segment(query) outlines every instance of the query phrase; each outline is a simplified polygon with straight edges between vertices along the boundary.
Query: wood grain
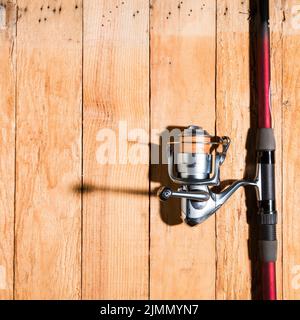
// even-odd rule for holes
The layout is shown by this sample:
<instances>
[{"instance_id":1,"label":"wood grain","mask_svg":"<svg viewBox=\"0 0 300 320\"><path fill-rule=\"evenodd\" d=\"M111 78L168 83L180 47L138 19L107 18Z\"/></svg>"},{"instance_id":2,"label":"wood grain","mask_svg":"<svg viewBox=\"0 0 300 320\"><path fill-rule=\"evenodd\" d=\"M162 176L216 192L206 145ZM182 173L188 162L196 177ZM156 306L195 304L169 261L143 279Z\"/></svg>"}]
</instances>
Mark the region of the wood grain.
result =
<instances>
[{"instance_id":1,"label":"wood grain","mask_svg":"<svg viewBox=\"0 0 300 320\"><path fill-rule=\"evenodd\" d=\"M300 299L300 255L299 234L300 230L299 207L299 200L300 176L299 171L300 167L299 160L299 150L297 142L297 138L300 133L300 66L299 54L300 50L300 12L299 1L284 1L284 29L283 52L284 59L283 66L283 108L284 112L282 137L283 141L283 234L283 299Z\"/></svg>"},{"instance_id":2,"label":"wood grain","mask_svg":"<svg viewBox=\"0 0 300 320\"><path fill-rule=\"evenodd\" d=\"M276 183L275 187L276 193L276 204L278 216L277 228L278 250L276 267L277 285L277 299L283 299L283 286L282 282L283 274L283 266L282 262L283 254L282 235L283 230L282 225L284 212L282 204L282 198L283 188L282 184L283 180L282 170L283 166L283 156L282 152L283 144L282 138L283 120L282 104L283 82L282 72L283 66L283 61L285 57L282 47L283 43L283 12L282 1L274 0L270 0L270 19L271 41L271 87L272 125L274 129L276 144L276 158L275 173Z\"/></svg>"},{"instance_id":3,"label":"wood grain","mask_svg":"<svg viewBox=\"0 0 300 320\"><path fill-rule=\"evenodd\" d=\"M15 2L9 1L4 1L1 6L0 27L0 93L0 129L0 148L1 152L0 163L0 253L0 299L13 299L13 266L14 244L14 188L15 138L15 74L16 70L15 55L15 44L16 40L15 35L16 9Z\"/></svg>"},{"instance_id":4,"label":"wood grain","mask_svg":"<svg viewBox=\"0 0 300 320\"><path fill-rule=\"evenodd\" d=\"M81 294L81 197L73 191L72 185L80 182L81 172L81 92L82 80L81 76L82 46L82 8L81 1L76 0L49 1L18 0L19 10L17 40L17 132L16 211L15 298L20 299L79 299Z\"/></svg>"},{"instance_id":5,"label":"wood grain","mask_svg":"<svg viewBox=\"0 0 300 320\"><path fill-rule=\"evenodd\" d=\"M149 38L148 27L149 5L148 1L133 0L124 2L98 1L86 1L84 9L84 188L83 253L83 299L143 299L148 297L149 212L149 183L148 179L149 159L148 133L149 129ZM115 162L112 157L107 164L101 162L103 144L105 140L100 141L106 131L117 135L109 145L109 154L111 158L115 149L117 155ZM135 165L134 148L139 148L144 159ZM139 129L141 134L137 137L128 137L132 129ZM121 126L127 126L127 132L118 126L121 120ZM123 147L130 141L127 152ZM117 142L116 149L113 142Z\"/></svg>"},{"instance_id":6,"label":"wood grain","mask_svg":"<svg viewBox=\"0 0 300 320\"><path fill-rule=\"evenodd\" d=\"M152 1L151 10L151 129L159 133L170 127L187 126L191 124L203 125L210 133L214 133L215 107L215 23L216 10L214 1L186 1L180 2L168 0L166 1ZM179 216L180 201L171 201L163 205L154 196L151 200L150 269L150 298L155 299L214 299L215 295L215 219L213 216L203 224L193 228L186 225ZM152 166L151 175L151 189L155 190L160 184L169 185L166 166ZM160 141L159 136L153 134L152 141L152 150Z\"/></svg>"},{"instance_id":7,"label":"wood grain","mask_svg":"<svg viewBox=\"0 0 300 320\"><path fill-rule=\"evenodd\" d=\"M249 1L218 1L217 14L217 134L221 136L228 135L233 140L228 151L226 160L221 169L221 176L222 180L243 178L247 151L245 147L250 123L250 112L249 35L249 23L248 19ZM217 284L216 289L217 299L247 299L251 297L251 267L249 259L247 242L249 235L247 221L245 197L244 190L240 188L232 197L218 212L216 217L217 223ZM255 211L249 214L256 214Z\"/></svg>"}]
</instances>

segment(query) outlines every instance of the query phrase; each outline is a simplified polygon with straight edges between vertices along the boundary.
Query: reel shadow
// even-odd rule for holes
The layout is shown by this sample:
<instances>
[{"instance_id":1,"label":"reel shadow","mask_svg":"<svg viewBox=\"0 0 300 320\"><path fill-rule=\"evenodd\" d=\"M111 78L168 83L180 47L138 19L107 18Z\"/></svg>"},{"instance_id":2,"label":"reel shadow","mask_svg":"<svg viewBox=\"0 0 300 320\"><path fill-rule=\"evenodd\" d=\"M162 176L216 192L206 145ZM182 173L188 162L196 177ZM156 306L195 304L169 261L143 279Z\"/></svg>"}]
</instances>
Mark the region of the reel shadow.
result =
<instances>
[{"instance_id":1,"label":"reel shadow","mask_svg":"<svg viewBox=\"0 0 300 320\"><path fill-rule=\"evenodd\" d=\"M167 135L175 129L184 130L186 127L176 126L168 126L165 130L160 133L160 138L159 145L151 144L151 155L155 154L159 154L159 159L158 164L152 164L151 160L150 173L150 180L153 182L158 182L160 186L167 186L173 189L178 189L178 185L172 182L168 174L168 166L164 160L167 159L167 154L166 145L163 145L162 136ZM174 226L183 223L184 221L181 214L181 203L180 199L171 198L166 202L160 201L160 207L159 211L161 220L166 224L170 226ZM154 190L156 195L159 187Z\"/></svg>"},{"instance_id":2,"label":"reel shadow","mask_svg":"<svg viewBox=\"0 0 300 320\"><path fill-rule=\"evenodd\" d=\"M71 191L76 194L89 194L97 192L107 192L114 193L131 194L139 196L149 196L149 192L146 190L139 189L117 188L111 188L104 185L98 185L89 183L79 184L81 183L71 186ZM155 194L150 193L151 196L154 196Z\"/></svg>"},{"instance_id":3,"label":"reel shadow","mask_svg":"<svg viewBox=\"0 0 300 320\"><path fill-rule=\"evenodd\" d=\"M159 145L155 144L149 144L151 154L159 155L157 164L150 164L148 173L150 182L158 182L160 186L153 189L137 189L110 187L103 185L99 185L87 182L74 184L70 186L70 192L80 195L105 192L141 196L149 198L153 197L157 197L157 193L160 187L164 185L172 187L174 190L179 186L172 183L168 175L168 166L163 161L166 157L167 153L166 146L162 144L162 136L168 133L174 129L178 129L182 130L185 128L178 126L168 126L160 135L160 140ZM159 212L161 220L168 225L171 226L177 225L183 223L183 220L181 216L181 207L179 199L171 199L166 202L159 201Z\"/></svg>"}]
</instances>

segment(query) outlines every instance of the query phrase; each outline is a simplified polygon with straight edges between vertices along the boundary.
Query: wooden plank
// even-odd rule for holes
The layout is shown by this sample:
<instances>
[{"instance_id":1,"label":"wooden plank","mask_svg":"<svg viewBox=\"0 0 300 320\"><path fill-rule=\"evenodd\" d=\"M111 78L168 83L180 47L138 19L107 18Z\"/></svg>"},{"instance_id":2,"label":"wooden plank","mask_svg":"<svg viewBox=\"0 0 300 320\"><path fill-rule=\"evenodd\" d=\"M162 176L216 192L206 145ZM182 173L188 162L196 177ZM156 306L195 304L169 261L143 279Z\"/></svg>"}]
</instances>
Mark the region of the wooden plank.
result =
<instances>
[{"instance_id":1,"label":"wooden plank","mask_svg":"<svg viewBox=\"0 0 300 320\"><path fill-rule=\"evenodd\" d=\"M270 0L270 11L271 49L271 91L272 113L272 123L274 130L276 142L276 164L275 168L276 186L276 204L278 215L277 231L278 247L277 261L276 265L277 287L277 299L283 299L283 273L282 253L283 249L282 240L282 225L284 212L282 205L282 194L283 190L282 183L283 178L282 173L283 164L282 151L282 136L283 120L282 103L283 81L282 77L283 57L282 43L283 29L282 25L283 13L282 1L274 0Z\"/></svg>"},{"instance_id":2,"label":"wooden plank","mask_svg":"<svg viewBox=\"0 0 300 320\"><path fill-rule=\"evenodd\" d=\"M198 1L186 0L182 2L167 0L165 1L152 1L150 18L151 24L151 129L161 132L170 127L186 126L196 124L205 127L209 132L214 133L215 113L215 20L216 13L215 1ZM186 225L180 217L180 201L171 201L165 204L160 203L154 196L151 201L150 297L154 299L215 299L215 218L211 217L202 225L192 228ZM160 165L152 167L152 180L151 187L153 191L160 185L169 185L170 181L167 176L166 166ZM152 144L159 145L159 135L153 135Z\"/></svg>"},{"instance_id":3,"label":"wooden plank","mask_svg":"<svg viewBox=\"0 0 300 320\"><path fill-rule=\"evenodd\" d=\"M292 0L290 1L284 1L284 19L283 64L283 107L284 111L283 126L283 162L285 165L283 167L283 267L283 282L284 288L283 299L300 299L300 255L299 232L300 228L299 211L299 198L298 191L300 187L300 176L299 171L300 167L299 160L299 154L297 142L297 137L300 133L299 123L300 119L300 62L299 58L300 46L300 8L299 1Z\"/></svg>"},{"instance_id":4,"label":"wooden plank","mask_svg":"<svg viewBox=\"0 0 300 320\"><path fill-rule=\"evenodd\" d=\"M221 180L239 179L243 177L247 150L245 148L250 121L249 61L249 24L248 17L249 1L218 1L217 14L217 135L227 135L232 138L232 142L227 154L227 158L221 169ZM251 268L248 256L247 241L249 237L246 214L247 210L244 192L241 188L233 196L219 211L216 218L217 228L217 278L216 293L218 299L246 299L250 297L251 287Z\"/></svg>"},{"instance_id":5,"label":"wooden plank","mask_svg":"<svg viewBox=\"0 0 300 320\"><path fill-rule=\"evenodd\" d=\"M81 196L72 191L72 185L81 181L81 102L82 22L82 2L77 0L48 1L20 0L17 33L17 143L16 212L15 297L19 299L78 299L81 295Z\"/></svg>"},{"instance_id":6,"label":"wooden plank","mask_svg":"<svg viewBox=\"0 0 300 320\"><path fill-rule=\"evenodd\" d=\"M1 127L0 142L1 155L0 160L0 213L0 299L13 299L13 266L14 244L14 173L15 151L15 73L16 69L15 58L15 33L16 7L14 1L3 1L0 7L0 79L0 106L0 129Z\"/></svg>"},{"instance_id":7,"label":"wooden plank","mask_svg":"<svg viewBox=\"0 0 300 320\"><path fill-rule=\"evenodd\" d=\"M217 134L222 135L229 135L232 139L232 143L228 153L227 159L221 170L223 179L239 179L245 176L255 176L255 148L255 131L257 120L255 83L256 79L253 52L255 53L256 38L249 38L249 30L252 35L254 31L252 24L249 29L249 16L250 2L232 1L218 1L217 30L217 62ZM257 299L260 294L259 266L257 262L258 247L257 240L255 191L247 190L246 197L244 190L240 189L220 211L217 216L217 299ZM273 125L275 129L277 143L276 160L276 189L278 198L277 205L279 213L281 213L281 86L281 15L282 11L278 2L271 0L271 12L272 90ZM278 230L279 244L277 270L279 298L282 286L281 261L281 219L279 219ZM252 57L248 54L250 49ZM251 7L251 11L255 8Z\"/></svg>"},{"instance_id":8,"label":"wooden plank","mask_svg":"<svg viewBox=\"0 0 300 320\"><path fill-rule=\"evenodd\" d=\"M83 206L84 210L83 231L83 299L139 299L148 297L149 211L149 183L148 179L149 161L148 133L149 129L149 40L148 27L149 5L148 1L134 0L113 2L92 0L85 3L84 10L84 173L84 189ZM100 138L111 132L113 136L108 148L109 156L113 157L115 149L117 154L116 162L112 159L105 164L101 159L105 142ZM127 151L123 148L129 139L129 131L139 127L141 133L139 144L132 138ZM145 159L137 164L133 164L132 148L140 148ZM118 125L122 121L121 127L127 126L127 133ZM117 148L112 142L117 141Z\"/></svg>"}]
</instances>

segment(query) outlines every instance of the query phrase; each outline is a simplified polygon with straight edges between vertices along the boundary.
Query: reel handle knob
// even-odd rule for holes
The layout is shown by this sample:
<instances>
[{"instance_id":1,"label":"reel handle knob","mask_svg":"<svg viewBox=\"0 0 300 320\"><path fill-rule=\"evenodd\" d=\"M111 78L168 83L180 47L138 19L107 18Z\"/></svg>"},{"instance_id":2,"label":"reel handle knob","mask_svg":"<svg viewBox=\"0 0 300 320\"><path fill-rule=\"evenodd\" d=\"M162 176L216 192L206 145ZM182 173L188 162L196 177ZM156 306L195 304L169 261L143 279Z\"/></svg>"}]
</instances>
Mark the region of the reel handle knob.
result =
<instances>
[{"instance_id":1,"label":"reel handle knob","mask_svg":"<svg viewBox=\"0 0 300 320\"><path fill-rule=\"evenodd\" d=\"M166 187L161 187L158 191L158 193L157 193L161 201L167 201L172 195L172 190L170 188Z\"/></svg>"}]
</instances>

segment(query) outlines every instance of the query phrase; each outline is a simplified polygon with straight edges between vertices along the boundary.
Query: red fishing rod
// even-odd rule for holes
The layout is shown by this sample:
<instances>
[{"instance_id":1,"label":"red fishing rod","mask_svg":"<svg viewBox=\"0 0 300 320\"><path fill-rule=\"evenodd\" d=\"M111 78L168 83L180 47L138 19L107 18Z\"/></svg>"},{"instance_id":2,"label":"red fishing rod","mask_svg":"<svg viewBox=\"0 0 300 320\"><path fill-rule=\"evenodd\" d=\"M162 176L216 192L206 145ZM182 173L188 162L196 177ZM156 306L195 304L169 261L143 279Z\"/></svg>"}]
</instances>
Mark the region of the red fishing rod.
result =
<instances>
[{"instance_id":1,"label":"red fishing rod","mask_svg":"<svg viewBox=\"0 0 300 320\"><path fill-rule=\"evenodd\" d=\"M202 223L219 209L234 193L238 188L246 186L253 186L256 190L258 204L259 242L259 253L262 265L263 293L263 299L270 300L276 300L276 283L275 266L277 250L276 229L277 215L275 205L275 140L271 122L270 95L270 46L269 23L269 0L258 0L259 15L258 34L258 59L257 63L258 71L258 117L257 148L257 173L254 179L244 180L236 180L223 191L216 193L214 186L220 186L220 168L224 161L230 144L229 137L212 136L201 127L192 125L183 130L172 130L173 135L169 133L169 138L172 137L167 147L168 171L170 177L173 182L182 185L175 191L167 187L162 187L158 193L161 200L166 201L171 197L181 199L181 205L183 214L187 223L192 226Z\"/></svg>"},{"instance_id":2,"label":"red fishing rod","mask_svg":"<svg viewBox=\"0 0 300 320\"><path fill-rule=\"evenodd\" d=\"M269 18L269 0L258 0L259 5L258 38L258 60L257 67L258 99L258 135L257 156L258 162L261 166L262 181L261 194L259 201L260 245L260 254L262 265L263 299L268 300L276 300L276 270L275 265L276 261L277 249L276 229L277 217L275 199L275 175L274 171L275 157L275 140L272 128L271 114L270 71L270 41Z\"/></svg>"}]
</instances>

